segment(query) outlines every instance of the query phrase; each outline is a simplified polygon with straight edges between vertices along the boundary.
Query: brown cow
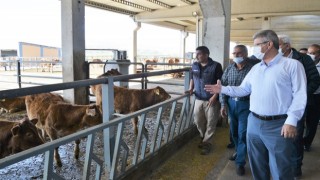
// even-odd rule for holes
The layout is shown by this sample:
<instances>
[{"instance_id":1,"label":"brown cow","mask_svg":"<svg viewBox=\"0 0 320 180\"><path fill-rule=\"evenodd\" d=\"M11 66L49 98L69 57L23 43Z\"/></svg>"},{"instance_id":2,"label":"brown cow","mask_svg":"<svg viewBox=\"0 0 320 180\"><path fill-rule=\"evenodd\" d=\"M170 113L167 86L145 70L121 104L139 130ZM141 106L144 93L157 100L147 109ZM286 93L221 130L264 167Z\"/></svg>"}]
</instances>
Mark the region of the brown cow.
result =
<instances>
[{"instance_id":1,"label":"brown cow","mask_svg":"<svg viewBox=\"0 0 320 180\"><path fill-rule=\"evenodd\" d=\"M122 75L118 70L119 69L112 69L110 70L109 70L103 74L102 74L98 76L97 77L97 78L101 78L109 76L113 76ZM96 89L99 85L101 89L101 85L99 84L97 85L91 85L90 87L93 95L95 95Z\"/></svg>"},{"instance_id":2,"label":"brown cow","mask_svg":"<svg viewBox=\"0 0 320 180\"><path fill-rule=\"evenodd\" d=\"M52 59L51 61L45 60L41 60L43 63L40 63L42 73L43 72L47 71L45 70L48 69L48 72L53 72L53 66L54 66L61 61L58 59ZM46 62L47 62L49 63L44 63Z\"/></svg>"},{"instance_id":3,"label":"brown cow","mask_svg":"<svg viewBox=\"0 0 320 180\"><path fill-rule=\"evenodd\" d=\"M170 64L170 69L172 69L173 68L173 64L177 64L181 61L177 58L172 58L167 61L169 62L167 63L172 64L171 66ZM172 78L181 78L183 74L182 72L178 72L176 73L172 73L170 74L174 77Z\"/></svg>"},{"instance_id":4,"label":"brown cow","mask_svg":"<svg viewBox=\"0 0 320 180\"><path fill-rule=\"evenodd\" d=\"M45 139L45 135L44 126L43 128L41 122L44 122L47 117L47 110L51 104L63 103L65 102L63 98L60 95L52 93L40 93L42 94L38 94L26 96L25 101L27 112L29 119L37 119L39 120L37 124L36 125L38 128L42 130L42 138Z\"/></svg>"},{"instance_id":5,"label":"brown cow","mask_svg":"<svg viewBox=\"0 0 320 180\"><path fill-rule=\"evenodd\" d=\"M153 60L146 59L148 60L145 60L146 65L147 63L151 63L153 64L148 64L147 66L147 70L154 70L152 69L157 67L156 63L159 61L156 59L151 59Z\"/></svg>"},{"instance_id":6,"label":"brown cow","mask_svg":"<svg viewBox=\"0 0 320 180\"><path fill-rule=\"evenodd\" d=\"M117 113L128 114L153 105L171 98L171 96L162 88L158 86L156 88L150 89L129 89L121 87L115 86L114 87L114 108ZM102 93L101 86L96 89L96 102L101 108L102 102ZM135 135L136 133L137 135L138 131L137 126L138 118L136 117L132 119L132 121Z\"/></svg>"},{"instance_id":7,"label":"brown cow","mask_svg":"<svg viewBox=\"0 0 320 180\"><path fill-rule=\"evenodd\" d=\"M5 62L0 62L0 67L4 67L4 70L7 71L7 65L9 65Z\"/></svg>"},{"instance_id":8,"label":"brown cow","mask_svg":"<svg viewBox=\"0 0 320 180\"><path fill-rule=\"evenodd\" d=\"M66 104L51 104L47 110L48 114L46 120L41 122L41 127L43 127L50 139L52 141L59 138L76 132L86 127L90 127L102 123L102 116L99 109L96 105L74 105L64 103ZM75 141L74 155L77 160L79 157L79 149L80 139ZM58 147L57 147L54 154L55 160L58 166L62 166L61 160L58 151Z\"/></svg>"},{"instance_id":9,"label":"brown cow","mask_svg":"<svg viewBox=\"0 0 320 180\"><path fill-rule=\"evenodd\" d=\"M0 102L0 108L1 108L5 111L11 113L17 112L23 110L27 109L26 108L25 101L25 97L23 96L24 97L9 98L5 99L1 99Z\"/></svg>"},{"instance_id":10,"label":"brown cow","mask_svg":"<svg viewBox=\"0 0 320 180\"><path fill-rule=\"evenodd\" d=\"M28 117L16 122L6 121L0 121L0 158L3 158L9 155L23 151L36 146L40 145L44 143L40 137L35 126L38 120L36 118L29 121Z\"/></svg>"},{"instance_id":11,"label":"brown cow","mask_svg":"<svg viewBox=\"0 0 320 180\"><path fill-rule=\"evenodd\" d=\"M103 66L103 64L92 64L92 67L95 68L102 68ZM100 59L92 59L92 61L90 62L100 63L104 62Z\"/></svg>"}]
</instances>

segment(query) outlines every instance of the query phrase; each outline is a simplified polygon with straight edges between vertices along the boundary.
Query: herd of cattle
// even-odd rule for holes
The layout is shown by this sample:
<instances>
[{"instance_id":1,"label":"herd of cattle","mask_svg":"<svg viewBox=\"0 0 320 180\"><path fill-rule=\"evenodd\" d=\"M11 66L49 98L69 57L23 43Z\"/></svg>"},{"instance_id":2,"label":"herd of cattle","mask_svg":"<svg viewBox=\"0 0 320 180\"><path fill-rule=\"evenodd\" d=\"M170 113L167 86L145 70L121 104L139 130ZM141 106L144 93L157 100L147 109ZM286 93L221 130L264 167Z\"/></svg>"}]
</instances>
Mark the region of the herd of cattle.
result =
<instances>
[{"instance_id":1,"label":"herd of cattle","mask_svg":"<svg viewBox=\"0 0 320 180\"><path fill-rule=\"evenodd\" d=\"M43 144L49 138L50 142L56 139L76 132L84 128L93 126L102 123L102 89L101 85L95 85L90 87L92 92L96 97L96 104L84 105L77 105L68 103L62 96L54 93L46 93L31 95L10 99L4 99L0 100L0 108L8 113L11 113L23 110L27 111L27 117L19 121L0 121L0 159L9 155ZM122 88L114 85L114 106L115 112L125 114L130 113L169 99L170 95L161 87L143 90ZM74 156L77 160L79 157L79 146L80 140L75 141ZM55 161L58 166L62 166L57 146L54 155ZM97 78L113 75L121 75L117 70L113 69ZM135 134L137 134L137 123L138 119L134 118L132 121Z\"/></svg>"}]
</instances>

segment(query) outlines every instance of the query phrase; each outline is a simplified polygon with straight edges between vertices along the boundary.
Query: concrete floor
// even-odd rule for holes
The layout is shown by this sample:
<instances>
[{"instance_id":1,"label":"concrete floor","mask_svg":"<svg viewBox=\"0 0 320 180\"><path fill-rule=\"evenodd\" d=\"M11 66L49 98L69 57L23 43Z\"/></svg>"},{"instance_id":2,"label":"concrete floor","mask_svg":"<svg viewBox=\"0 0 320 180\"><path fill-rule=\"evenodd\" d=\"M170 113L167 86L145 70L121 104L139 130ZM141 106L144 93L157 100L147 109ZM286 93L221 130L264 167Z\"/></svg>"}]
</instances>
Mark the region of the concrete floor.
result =
<instances>
[{"instance_id":1,"label":"concrete floor","mask_svg":"<svg viewBox=\"0 0 320 180\"><path fill-rule=\"evenodd\" d=\"M228 128L224 127L218 127L214 139L214 143L213 152L206 156L200 155L200 151L197 147L200 140L198 136L193 139L156 170L146 179L159 180L157 179L166 180L172 180L170 179L179 180L190 180L200 180L204 179L213 180L244 180L253 179L250 170L248 162L245 168L246 172L245 176L238 176L235 171L236 171L234 162L228 160L229 156L235 151L226 148L228 141ZM315 138L310 152L305 152L302 170L303 175L300 179L311 180L316 180L320 179L320 126L318 126L318 132Z\"/></svg>"}]
</instances>

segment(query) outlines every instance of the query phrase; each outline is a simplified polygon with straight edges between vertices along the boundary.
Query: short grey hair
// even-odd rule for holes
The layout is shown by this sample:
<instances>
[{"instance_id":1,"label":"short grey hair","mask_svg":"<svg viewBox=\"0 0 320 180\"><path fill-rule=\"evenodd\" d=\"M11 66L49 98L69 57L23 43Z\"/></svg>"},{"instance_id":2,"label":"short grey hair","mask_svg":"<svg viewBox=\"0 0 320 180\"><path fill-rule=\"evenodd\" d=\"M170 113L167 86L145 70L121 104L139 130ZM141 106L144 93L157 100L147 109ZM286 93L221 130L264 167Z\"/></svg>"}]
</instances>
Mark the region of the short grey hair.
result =
<instances>
[{"instance_id":1,"label":"short grey hair","mask_svg":"<svg viewBox=\"0 0 320 180\"><path fill-rule=\"evenodd\" d=\"M253 39L260 38L264 39L264 41L272 41L275 48L278 49L279 49L279 40L277 34L272 30L264 30L257 32L253 37Z\"/></svg>"},{"instance_id":2,"label":"short grey hair","mask_svg":"<svg viewBox=\"0 0 320 180\"><path fill-rule=\"evenodd\" d=\"M233 48L239 48L241 51L242 52L247 56L248 56L248 51L246 46L244 45L237 45Z\"/></svg>"},{"instance_id":3,"label":"short grey hair","mask_svg":"<svg viewBox=\"0 0 320 180\"><path fill-rule=\"evenodd\" d=\"M278 35L278 37L281 41L282 40L283 43L287 44L291 44L291 40L289 36L284 34L280 34L282 35Z\"/></svg>"}]
</instances>

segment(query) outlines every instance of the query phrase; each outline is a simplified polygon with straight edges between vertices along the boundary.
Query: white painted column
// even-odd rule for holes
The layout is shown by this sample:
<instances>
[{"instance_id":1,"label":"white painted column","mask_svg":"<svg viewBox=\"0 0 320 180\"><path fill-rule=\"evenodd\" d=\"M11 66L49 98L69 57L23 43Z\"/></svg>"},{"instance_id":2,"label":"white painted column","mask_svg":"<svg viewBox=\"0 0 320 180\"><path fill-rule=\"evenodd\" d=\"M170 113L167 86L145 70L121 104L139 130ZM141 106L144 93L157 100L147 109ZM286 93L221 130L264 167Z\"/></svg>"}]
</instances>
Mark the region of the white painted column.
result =
<instances>
[{"instance_id":1,"label":"white painted column","mask_svg":"<svg viewBox=\"0 0 320 180\"><path fill-rule=\"evenodd\" d=\"M136 27L133 32L133 37L132 52L132 62L137 63L137 33L138 31L141 27L141 22L136 22ZM137 73L137 65L134 65L133 68L133 72L134 74ZM140 68L142 68L141 66Z\"/></svg>"},{"instance_id":2,"label":"white painted column","mask_svg":"<svg viewBox=\"0 0 320 180\"><path fill-rule=\"evenodd\" d=\"M201 18L197 15L196 18L196 47L204 45L203 44L203 19Z\"/></svg>"},{"instance_id":3,"label":"white painted column","mask_svg":"<svg viewBox=\"0 0 320 180\"><path fill-rule=\"evenodd\" d=\"M88 67L85 61L85 21L84 17L85 13L85 9L84 0L62 0L61 3L61 12L62 34L62 46L63 82L70 82L74 81L81 80L88 78ZM83 88L64 90L63 94L65 99L66 99L72 103L81 104L88 104L88 95L87 88L83 87Z\"/></svg>"},{"instance_id":4,"label":"white painted column","mask_svg":"<svg viewBox=\"0 0 320 180\"><path fill-rule=\"evenodd\" d=\"M203 38L202 43L209 48L210 52L210 57L214 60L220 62L223 67L228 66L229 57L230 35L231 10L231 0L201 0L199 1L203 16Z\"/></svg>"},{"instance_id":5,"label":"white painted column","mask_svg":"<svg viewBox=\"0 0 320 180\"><path fill-rule=\"evenodd\" d=\"M181 55L179 56L183 58L183 63L185 63L186 55L185 56L186 52L186 39L189 35L189 33L185 31L181 31L181 36L180 49L180 53Z\"/></svg>"}]
</instances>

